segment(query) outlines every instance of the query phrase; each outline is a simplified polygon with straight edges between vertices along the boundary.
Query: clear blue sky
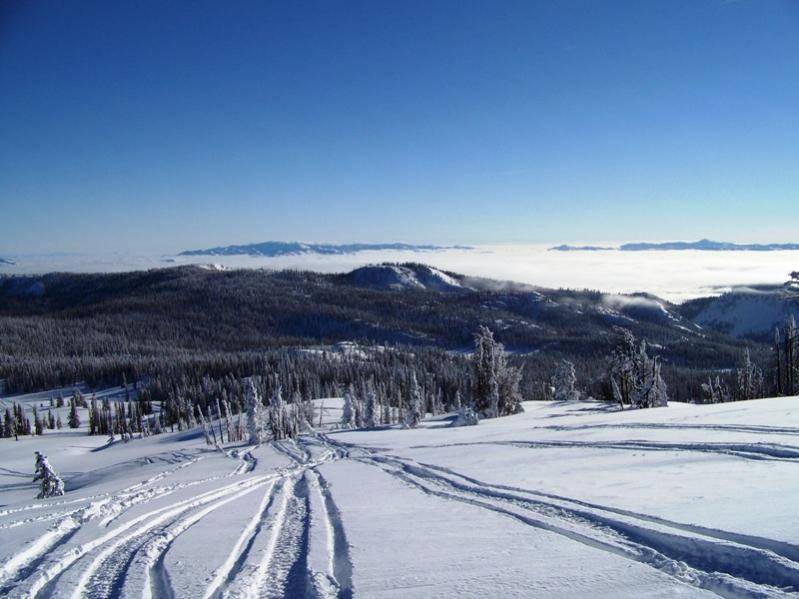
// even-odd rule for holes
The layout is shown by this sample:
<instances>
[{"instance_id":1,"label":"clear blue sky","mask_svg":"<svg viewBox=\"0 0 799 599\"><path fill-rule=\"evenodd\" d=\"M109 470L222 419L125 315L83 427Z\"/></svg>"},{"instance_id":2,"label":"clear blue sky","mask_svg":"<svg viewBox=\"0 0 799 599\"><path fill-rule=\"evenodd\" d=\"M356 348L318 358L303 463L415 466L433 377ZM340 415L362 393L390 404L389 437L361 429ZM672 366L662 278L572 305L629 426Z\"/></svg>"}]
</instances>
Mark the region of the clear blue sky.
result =
<instances>
[{"instance_id":1,"label":"clear blue sky","mask_svg":"<svg viewBox=\"0 0 799 599\"><path fill-rule=\"evenodd\" d=\"M0 3L0 252L179 249L264 240L459 242L536 242L699 238L799 241L799 2L792 0L673 0L520 2L423 1L307 2L102 1L51 2Z\"/></svg>"}]
</instances>

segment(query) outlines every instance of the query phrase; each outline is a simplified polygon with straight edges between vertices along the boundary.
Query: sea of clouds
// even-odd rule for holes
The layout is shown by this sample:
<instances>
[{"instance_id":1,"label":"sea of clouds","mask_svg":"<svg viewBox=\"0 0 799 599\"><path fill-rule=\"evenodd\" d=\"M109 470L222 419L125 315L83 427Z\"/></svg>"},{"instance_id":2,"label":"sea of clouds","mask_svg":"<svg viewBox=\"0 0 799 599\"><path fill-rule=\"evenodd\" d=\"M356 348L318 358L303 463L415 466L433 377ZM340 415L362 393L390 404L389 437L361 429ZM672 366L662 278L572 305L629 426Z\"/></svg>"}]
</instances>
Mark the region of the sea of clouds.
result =
<instances>
[{"instance_id":1,"label":"sea of clouds","mask_svg":"<svg viewBox=\"0 0 799 599\"><path fill-rule=\"evenodd\" d=\"M513 281L551 288L586 288L612 293L648 292L674 302L709 295L716 295L733 287L760 284L778 284L784 282L791 271L799 269L799 251L748 252L668 251L623 252L619 251L569 252L548 251L548 245L486 245L467 250L446 250L422 252L367 251L349 255L307 255L274 257L222 256L183 257L171 255L111 253L102 255L72 254L26 255L9 256L16 264L0 266L0 273L17 274L37 274L55 271L84 272L114 272L191 264L214 264L224 268L306 269L321 272L344 272L363 265L384 262L421 262L443 269L474 276Z\"/></svg>"}]
</instances>

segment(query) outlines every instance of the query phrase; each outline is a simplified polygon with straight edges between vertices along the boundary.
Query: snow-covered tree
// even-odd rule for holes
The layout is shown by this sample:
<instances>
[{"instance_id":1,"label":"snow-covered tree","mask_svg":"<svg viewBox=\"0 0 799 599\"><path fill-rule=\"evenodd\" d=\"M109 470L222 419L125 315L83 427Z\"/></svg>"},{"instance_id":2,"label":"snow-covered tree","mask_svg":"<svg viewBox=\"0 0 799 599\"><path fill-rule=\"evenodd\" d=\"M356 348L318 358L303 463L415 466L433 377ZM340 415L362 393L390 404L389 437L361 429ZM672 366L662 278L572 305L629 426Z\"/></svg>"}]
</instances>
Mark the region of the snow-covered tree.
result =
<instances>
[{"instance_id":1,"label":"snow-covered tree","mask_svg":"<svg viewBox=\"0 0 799 599\"><path fill-rule=\"evenodd\" d=\"M479 424L479 417L470 406L461 406L458 411L456 418L451 422L451 427L471 426Z\"/></svg>"},{"instance_id":2,"label":"snow-covered tree","mask_svg":"<svg viewBox=\"0 0 799 599\"><path fill-rule=\"evenodd\" d=\"M350 428L354 426L355 416L353 406L354 399L353 394L354 396L352 385L344 392L341 422L341 428Z\"/></svg>"},{"instance_id":3,"label":"snow-covered tree","mask_svg":"<svg viewBox=\"0 0 799 599\"><path fill-rule=\"evenodd\" d=\"M736 399L741 400L746 400L759 398L764 396L764 383L762 371L759 367L752 362L749 349L745 348L742 354L736 373Z\"/></svg>"},{"instance_id":4,"label":"snow-covered tree","mask_svg":"<svg viewBox=\"0 0 799 599\"><path fill-rule=\"evenodd\" d=\"M64 484L62 480L51 466L46 456L38 451L36 451L35 472L33 482L40 481L40 492L37 497L39 499L64 495Z\"/></svg>"},{"instance_id":5,"label":"snow-covered tree","mask_svg":"<svg viewBox=\"0 0 799 599\"><path fill-rule=\"evenodd\" d=\"M407 408L404 419L404 425L408 428L416 428L421 421L423 416L422 411L422 406L423 402L421 390L418 383L415 372L412 371L408 391L408 399L406 403Z\"/></svg>"},{"instance_id":6,"label":"snow-covered tree","mask_svg":"<svg viewBox=\"0 0 799 599\"><path fill-rule=\"evenodd\" d=\"M267 439L267 424L265 411L259 395L252 378L250 376L245 384L246 385L245 396L245 403L247 414L247 428L250 444L259 444Z\"/></svg>"},{"instance_id":7,"label":"snow-covered tree","mask_svg":"<svg viewBox=\"0 0 799 599\"><path fill-rule=\"evenodd\" d=\"M650 358L647 353L647 346L645 340L637 345L634 337L630 331L622 329L622 340L611 356L609 378L614 399L624 408L628 406L639 408L664 407L668 405L668 394L666 386L661 374L661 366L658 357Z\"/></svg>"},{"instance_id":8,"label":"snow-covered tree","mask_svg":"<svg viewBox=\"0 0 799 599\"><path fill-rule=\"evenodd\" d=\"M552 377L553 397L554 401L574 401L580 399L580 394L576 387L576 378L574 364L567 360L562 360L558 362Z\"/></svg>"},{"instance_id":9,"label":"snow-covered tree","mask_svg":"<svg viewBox=\"0 0 799 599\"><path fill-rule=\"evenodd\" d=\"M74 429L79 428L80 424L80 420L79 415L77 409L77 403L74 397L70 399L70 409L68 417L68 427Z\"/></svg>"},{"instance_id":10,"label":"snow-covered tree","mask_svg":"<svg viewBox=\"0 0 799 599\"><path fill-rule=\"evenodd\" d=\"M705 395L705 398L708 403L723 403L731 401L731 394L726 384L721 380L719 376L716 376L715 379L709 377L707 382L702 384L702 389Z\"/></svg>"},{"instance_id":11,"label":"snow-covered tree","mask_svg":"<svg viewBox=\"0 0 799 599\"><path fill-rule=\"evenodd\" d=\"M370 386L366 393L366 399L364 407L364 426L368 428L373 428L377 426L379 416L378 412L377 397L373 386Z\"/></svg>"},{"instance_id":12,"label":"snow-covered tree","mask_svg":"<svg viewBox=\"0 0 799 599\"><path fill-rule=\"evenodd\" d=\"M495 341L492 331L485 326L481 326L475 336L475 350L473 358L473 384L472 397L475 411L485 417L494 417L517 413L522 411L519 384L521 376L520 372L507 364L503 346Z\"/></svg>"}]
</instances>

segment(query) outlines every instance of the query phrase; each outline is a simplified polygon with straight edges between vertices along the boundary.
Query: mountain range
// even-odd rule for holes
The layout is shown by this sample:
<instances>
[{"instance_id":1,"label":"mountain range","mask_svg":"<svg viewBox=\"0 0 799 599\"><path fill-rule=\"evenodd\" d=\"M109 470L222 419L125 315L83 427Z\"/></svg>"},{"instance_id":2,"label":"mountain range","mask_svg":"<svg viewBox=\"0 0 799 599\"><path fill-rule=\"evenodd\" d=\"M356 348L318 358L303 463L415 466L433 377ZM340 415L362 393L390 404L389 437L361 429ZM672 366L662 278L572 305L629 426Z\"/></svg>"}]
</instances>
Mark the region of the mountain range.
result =
<instances>
[{"instance_id":1,"label":"mountain range","mask_svg":"<svg viewBox=\"0 0 799 599\"><path fill-rule=\"evenodd\" d=\"M266 242L238 245L223 246L205 249L189 250L181 252L180 256L222 256L241 255L267 257L316 254L323 255L335 255L352 254L365 251L400 251L423 252L450 249L473 249L469 246L457 246L419 245L396 242L392 243L371 243L330 244L274 241L266 241Z\"/></svg>"},{"instance_id":2,"label":"mountain range","mask_svg":"<svg viewBox=\"0 0 799 599\"><path fill-rule=\"evenodd\" d=\"M799 243L740 244L729 242L723 242L706 239L692 242L677 241L671 242L644 242L626 243L617 247L560 245L550 248L551 251L599 251L608 250L629 251L672 251L689 250L712 251L776 251L799 250Z\"/></svg>"}]
</instances>

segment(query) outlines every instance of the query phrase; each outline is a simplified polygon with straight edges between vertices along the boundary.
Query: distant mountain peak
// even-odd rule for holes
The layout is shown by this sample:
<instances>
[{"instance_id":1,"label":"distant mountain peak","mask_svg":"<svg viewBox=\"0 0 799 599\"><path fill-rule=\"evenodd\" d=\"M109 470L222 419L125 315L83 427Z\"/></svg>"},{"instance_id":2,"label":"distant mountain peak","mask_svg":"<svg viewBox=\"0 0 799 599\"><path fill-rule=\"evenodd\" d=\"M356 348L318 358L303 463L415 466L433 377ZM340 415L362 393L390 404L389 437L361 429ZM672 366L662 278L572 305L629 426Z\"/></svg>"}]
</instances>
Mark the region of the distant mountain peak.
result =
<instances>
[{"instance_id":1,"label":"distant mountain peak","mask_svg":"<svg viewBox=\"0 0 799 599\"><path fill-rule=\"evenodd\" d=\"M716 241L705 238L692 242L679 241L665 242L636 242L623 244L616 248L612 247L592 246L575 246L563 244L549 249L553 251L595 251L608 250L631 251L675 251L688 250L711 251L776 251L799 250L799 243L736 244L738 243Z\"/></svg>"},{"instance_id":2,"label":"distant mountain peak","mask_svg":"<svg viewBox=\"0 0 799 599\"><path fill-rule=\"evenodd\" d=\"M560 245L549 248L549 251L560 251L564 252L571 251L605 251L618 249L614 247L585 245L583 246L577 246L565 244Z\"/></svg>"},{"instance_id":3,"label":"distant mountain peak","mask_svg":"<svg viewBox=\"0 0 799 599\"><path fill-rule=\"evenodd\" d=\"M395 264L383 263L384 264L363 266L341 276L342 280L353 285L383 289L412 289L444 292L461 291L468 289L462 282L462 276L422 264L412 263Z\"/></svg>"},{"instance_id":4,"label":"distant mountain peak","mask_svg":"<svg viewBox=\"0 0 799 599\"><path fill-rule=\"evenodd\" d=\"M364 243L334 244L270 241L257 243L225 246L203 249L182 251L179 256L224 256L239 255L268 257L315 254L324 255L335 255L352 254L364 251L400 251L423 252L450 249L474 249L469 246L459 246L420 245L396 242L392 243Z\"/></svg>"}]
</instances>

